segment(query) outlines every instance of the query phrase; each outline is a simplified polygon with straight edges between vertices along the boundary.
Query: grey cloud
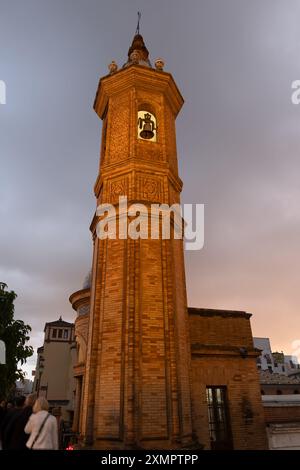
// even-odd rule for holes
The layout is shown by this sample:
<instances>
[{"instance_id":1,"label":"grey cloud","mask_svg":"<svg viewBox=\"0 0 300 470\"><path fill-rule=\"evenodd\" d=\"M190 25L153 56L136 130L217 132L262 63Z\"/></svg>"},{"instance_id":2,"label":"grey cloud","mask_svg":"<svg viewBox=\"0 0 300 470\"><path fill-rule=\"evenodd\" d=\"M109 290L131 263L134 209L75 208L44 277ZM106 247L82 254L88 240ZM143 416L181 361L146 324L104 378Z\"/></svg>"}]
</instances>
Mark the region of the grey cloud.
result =
<instances>
[{"instance_id":1,"label":"grey cloud","mask_svg":"<svg viewBox=\"0 0 300 470\"><path fill-rule=\"evenodd\" d=\"M300 107L291 105L291 81L300 78L300 32L298 25L300 6L298 1L260 0L190 0L184 3L177 0L153 1L105 0L2 1L0 23L0 78L7 82L7 105L0 107L0 278L19 294L16 315L32 324L34 331L32 341L35 347L40 345L44 323L62 315L71 320L75 317L68 302L69 293L79 288L91 262L91 242L88 228L95 206L92 188L97 175L101 129L101 123L91 108L99 77L107 73L107 65L113 58L121 65L125 59L135 28L137 9L142 11L141 30L153 60L160 55L166 62L166 69L173 74L185 99L185 104L177 122L177 139L180 173L184 182L183 201L206 204L206 240L204 250L186 254L187 285L190 305L248 309L254 313L252 325L255 335L270 335L275 348L286 349L297 336L299 262L299 137Z\"/></svg>"}]
</instances>

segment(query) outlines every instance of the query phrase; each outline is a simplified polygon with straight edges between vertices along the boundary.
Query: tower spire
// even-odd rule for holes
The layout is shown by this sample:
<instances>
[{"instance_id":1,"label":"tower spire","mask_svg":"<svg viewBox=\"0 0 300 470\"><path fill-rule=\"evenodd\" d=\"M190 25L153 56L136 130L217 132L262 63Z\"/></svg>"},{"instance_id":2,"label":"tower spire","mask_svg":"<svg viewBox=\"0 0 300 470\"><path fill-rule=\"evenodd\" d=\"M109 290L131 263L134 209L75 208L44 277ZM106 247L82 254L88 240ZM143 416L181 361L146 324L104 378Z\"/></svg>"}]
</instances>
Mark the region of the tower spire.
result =
<instances>
[{"instance_id":1,"label":"tower spire","mask_svg":"<svg viewBox=\"0 0 300 470\"><path fill-rule=\"evenodd\" d=\"M145 45L142 35L140 33L140 26L141 12L137 11L138 18L137 25L134 37L131 45L128 51L128 59L124 66L124 67L128 67L130 65L137 64L145 66L152 67L149 58L149 52Z\"/></svg>"},{"instance_id":2,"label":"tower spire","mask_svg":"<svg viewBox=\"0 0 300 470\"><path fill-rule=\"evenodd\" d=\"M132 65L140 65L152 68L151 63L149 59L149 52L140 33L140 26L141 12L138 10L137 15L138 17L136 31L131 45L128 51L128 58L123 67L124 68L128 67ZM164 65L163 59L159 58L154 62L155 68L158 71L163 71ZM112 74L118 70L118 66L114 60L108 65L109 73Z\"/></svg>"},{"instance_id":3,"label":"tower spire","mask_svg":"<svg viewBox=\"0 0 300 470\"><path fill-rule=\"evenodd\" d=\"M140 33L140 26L141 12L138 11L137 13L138 19L137 26L136 30L135 35L139 35Z\"/></svg>"},{"instance_id":4,"label":"tower spire","mask_svg":"<svg viewBox=\"0 0 300 470\"><path fill-rule=\"evenodd\" d=\"M142 36L138 33L134 37L131 45L128 51L128 59L124 67L134 64L144 65L145 66L152 67L149 58L149 52L145 45L144 41ZM139 25L138 24L137 31L139 27Z\"/></svg>"}]
</instances>

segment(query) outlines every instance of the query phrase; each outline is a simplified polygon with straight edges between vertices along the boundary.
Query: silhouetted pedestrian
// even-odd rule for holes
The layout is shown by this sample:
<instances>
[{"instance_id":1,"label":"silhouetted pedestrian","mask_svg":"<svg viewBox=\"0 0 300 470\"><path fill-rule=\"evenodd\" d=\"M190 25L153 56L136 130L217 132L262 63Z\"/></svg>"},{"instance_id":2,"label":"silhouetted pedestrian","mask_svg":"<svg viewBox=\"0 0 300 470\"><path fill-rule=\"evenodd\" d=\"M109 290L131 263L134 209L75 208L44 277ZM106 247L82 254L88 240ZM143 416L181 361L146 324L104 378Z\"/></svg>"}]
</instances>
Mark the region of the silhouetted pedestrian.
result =
<instances>
[{"instance_id":1,"label":"silhouetted pedestrian","mask_svg":"<svg viewBox=\"0 0 300 470\"><path fill-rule=\"evenodd\" d=\"M8 410L7 415L5 420L5 424L2 429L2 446L4 450L10 448L10 445L11 437L15 424L16 419L17 419L21 412L22 412L25 401L25 397L24 396L20 396L15 399L15 407Z\"/></svg>"},{"instance_id":2,"label":"silhouetted pedestrian","mask_svg":"<svg viewBox=\"0 0 300 470\"><path fill-rule=\"evenodd\" d=\"M2 449L6 449L7 448L6 437L6 432L8 425L10 421L14 415L15 409L13 402L9 401L6 405L6 411L1 424L0 437L2 445Z\"/></svg>"},{"instance_id":3,"label":"silhouetted pedestrian","mask_svg":"<svg viewBox=\"0 0 300 470\"><path fill-rule=\"evenodd\" d=\"M34 403L36 399L36 394L29 394L26 398L24 406L10 421L8 425L7 433L7 437L6 441L7 449L14 450L27 450L26 443L28 439L28 435L25 433L24 429L32 413Z\"/></svg>"}]
</instances>

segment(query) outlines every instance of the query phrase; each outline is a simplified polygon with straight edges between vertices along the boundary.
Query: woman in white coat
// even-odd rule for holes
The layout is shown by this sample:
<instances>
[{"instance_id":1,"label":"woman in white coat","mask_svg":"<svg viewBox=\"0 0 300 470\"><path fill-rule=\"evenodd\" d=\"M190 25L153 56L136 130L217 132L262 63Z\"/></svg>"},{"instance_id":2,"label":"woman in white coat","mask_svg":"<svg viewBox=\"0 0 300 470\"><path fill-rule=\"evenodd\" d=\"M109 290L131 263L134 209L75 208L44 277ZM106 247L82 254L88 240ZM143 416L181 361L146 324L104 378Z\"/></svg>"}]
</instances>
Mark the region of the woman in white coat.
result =
<instances>
[{"instance_id":1,"label":"woman in white coat","mask_svg":"<svg viewBox=\"0 0 300 470\"><path fill-rule=\"evenodd\" d=\"M30 434L30 436L26 444L29 449L48 450L58 450L58 430L56 418L48 412L49 408L48 401L43 397L38 397L33 407L33 413L30 417L25 427L25 433Z\"/></svg>"}]
</instances>

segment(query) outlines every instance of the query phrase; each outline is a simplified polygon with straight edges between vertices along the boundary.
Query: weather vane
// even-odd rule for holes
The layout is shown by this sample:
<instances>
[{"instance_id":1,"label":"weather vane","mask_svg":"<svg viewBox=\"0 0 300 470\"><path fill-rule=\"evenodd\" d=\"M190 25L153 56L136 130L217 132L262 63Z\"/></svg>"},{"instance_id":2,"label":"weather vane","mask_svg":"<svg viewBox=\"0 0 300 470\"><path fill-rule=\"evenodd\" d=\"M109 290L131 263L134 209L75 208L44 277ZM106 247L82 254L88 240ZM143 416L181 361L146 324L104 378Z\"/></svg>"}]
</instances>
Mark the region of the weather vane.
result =
<instances>
[{"instance_id":1,"label":"weather vane","mask_svg":"<svg viewBox=\"0 0 300 470\"><path fill-rule=\"evenodd\" d=\"M136 33L134 33L139 35L140 31L140 24L141 12L138 11L137 16L138 14L138 20L137 24Z\"/></svg>"}]
</instances>

